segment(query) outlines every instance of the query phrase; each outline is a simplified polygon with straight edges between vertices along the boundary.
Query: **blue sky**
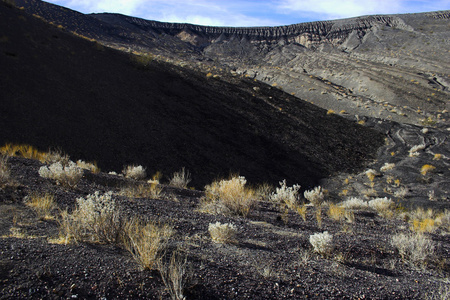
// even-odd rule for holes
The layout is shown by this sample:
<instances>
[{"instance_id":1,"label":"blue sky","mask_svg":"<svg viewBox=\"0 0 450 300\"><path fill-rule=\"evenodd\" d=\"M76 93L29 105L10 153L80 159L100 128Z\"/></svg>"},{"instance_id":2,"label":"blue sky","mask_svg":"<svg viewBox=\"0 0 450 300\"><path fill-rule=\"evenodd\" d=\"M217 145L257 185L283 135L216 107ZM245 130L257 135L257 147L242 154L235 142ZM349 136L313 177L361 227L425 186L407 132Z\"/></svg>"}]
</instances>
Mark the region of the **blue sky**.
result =
<instances>
[{"instance_id":1,"label":"blue sky","mask_svg":"<svg viewBox=\"0 0 450 300\"><path fill-rule=\"evenodd\" d=\"M260 1L252 0L45 0L49 2L63 6L85 13L113 12L147 19L168 22L188 23L215 26L275 26L322 20L328 20L374 14L389 14L423 12L442 10L450 10L450 0L436 0L432 1L416 0L342 0L338 1L330 0L264 0Z\"/></svg>"}]
</instances>

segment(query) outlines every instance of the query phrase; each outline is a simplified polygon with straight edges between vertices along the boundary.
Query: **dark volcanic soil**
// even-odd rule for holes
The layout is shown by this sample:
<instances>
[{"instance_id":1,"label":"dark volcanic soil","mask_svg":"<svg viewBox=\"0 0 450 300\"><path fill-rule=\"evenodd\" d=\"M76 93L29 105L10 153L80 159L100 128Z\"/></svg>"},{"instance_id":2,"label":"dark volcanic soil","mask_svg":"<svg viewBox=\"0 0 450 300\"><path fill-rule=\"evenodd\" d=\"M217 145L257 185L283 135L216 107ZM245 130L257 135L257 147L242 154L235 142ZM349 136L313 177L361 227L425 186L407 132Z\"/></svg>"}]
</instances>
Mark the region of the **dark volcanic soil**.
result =
<instances>
[{"instance_id":1,"label":"dark volcanic soil","mask_svg":"<svg viewBox=\"0 0 450 300\"><path fill-rule=\"evenodd\" d=\"M165 187L162 199L115 197L123 211L173 225L176 232L169 245L168 254L177 247L187 256L189 275L184 291L188 299L279 299L283 298L346 299L434 299L440 288L448 292L449 258L450 244L449 235L440 229L428 235L436 245L436 254L424 268L417 268L402 260L389 241L393 234L410 231L408 223L394 219L384 219L369 211L356 211L354 223L336 222L327 217L324 209L323 224L319 229L315 216L315 208L309 206L306 221L292 212L282 222L279 211L267 202L261 200L247 218L205 214L197 211L201 192ZM168 298L168 294L157 271L140 271L139 266L125 250L111 245L87 244L52 244L47 241L58 236L58 222L39 220L31 209L23 204L23 197L34 191L49 192L55 195L59 208L73 207L75 199L96 191L118 191L118 186L131 185L132 181L101 173L96 175L88 172L75 189L63 189L50 180L39 177L38 169L42 164L37 161L11 157L8 163L16 185L0 189L1 230L0 248L1 258L0 299L44 298L48 299L69 298L95 299ZM234 244L217 244L212 242L208 233L208 224L216 222L236 224L238 241ZM330 257L324 258L314 253L309 242L309 235L324 231L333 234L334 251Z\"/></svg>"},{"instance_id":2,"label":"dark volcanic soil","mask_svg":"<svg viewBox=\"0 0 450 300\"><path fill-rule=\"evenodd\" d=\"M193 186L203 186L219 176L227 176L231 172L239 173L252 182L266 181L276 184L285 178L290 182L302 182L303 187L312 187L322 178L339 171L352 171L361 167L374 156L376 150L383 142L381 134L334 115L327 115L326 111L279 90L245 78L229 76L223 80L161 62L150 62L146 65L136 63L131 56L74 36L33 16L1 4L0 9L0 62L6 75L0 77L1 116L0 123L0 145L9 142L30 144L45 151L50 147L59 147L76 159L80 158L98 162L101 169L119 171L127 164L142 164L150 174L160 170L167 176L185 166L193 175Z\"/></svg>"}]
</instances>

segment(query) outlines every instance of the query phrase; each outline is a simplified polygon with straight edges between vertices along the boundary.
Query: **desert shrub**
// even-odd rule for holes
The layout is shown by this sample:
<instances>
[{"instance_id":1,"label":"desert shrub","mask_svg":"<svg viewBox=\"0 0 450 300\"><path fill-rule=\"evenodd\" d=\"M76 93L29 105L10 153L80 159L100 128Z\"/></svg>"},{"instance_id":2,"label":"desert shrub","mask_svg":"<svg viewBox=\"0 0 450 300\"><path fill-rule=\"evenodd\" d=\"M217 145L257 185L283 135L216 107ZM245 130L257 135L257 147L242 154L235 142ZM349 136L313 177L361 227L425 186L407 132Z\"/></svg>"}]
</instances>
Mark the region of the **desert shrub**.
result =
<instances>
[{"instance_id":1,"label":"desert shrub","mask_svg":"<svg viewBox=\"0 0 450 300\"><path fill-rule=\"evenodd\" d=\"M140 165L138 166L127 166L124 168L122 172L126 178L130 178L136 180L140 180L145 178L146 177L146 173L145 168Z\"/></svg>"},{"instance_id":2,"label":"desert shrub","mask_svg":"<svg viewBox=\"0 0 450 300\"><path fill-rule=\"evenodd\" d=\"M75 187L81 179L83 175L83 170L77 166L74 162L70 161L67 165L63 166L60 162L53 163L48 167L43 165L39 170L39 175L42 177L56 180L57 184L63 185L64 186Z\"/></svg>"},{"instance_id":3,"label":"desert shrub","mask_svg":"<svg viewBox=\"0 0 450 300\"><path fill-rule=\"evenodd\" d=\"M334 246L333 245L333 236L326 231L322 233L317 233L310 236L309 240L314 249L314 251L318 253L323 256L327 256L331 254L333 250Z\"/></svg>"},{"instance_id":4,"label":"desert shrub","mask_svg":"<svg viewBox=\"0 0 450 300\"><path fill-rule=\"evenodd\" d=\"M189 171L185 170L184 166L180 171L173 173L172 177L170 180L169 185L179 188L183 188L185 189L188 187L187 186L191 180L191 175Z\"/></svg>"},{"instance_id":5,"label":"desert shrub","mask_svg":"<svg viewBox=\"0 0 450 300\"><path fill-rule=\"evenodd\" d=\"M351 198L346 200L339 204L341 206L347 209L367 209L368 207L368 202L365 201L361 199L354 197Z\"/></svg>"},{"instance_id":6,"label":"desert shrub","mask_svg":"<svg viewBox=\"0 0 450 300\"><path fill-rule=\"evenodd\" d=\"M450 232L450 212L449 210L445 210L445 211L437 215L435 220L437 225L448 232Z\"/></svg>"},{"instance_id":7,"label":"desert shrub","mask_svg":"<svg viewBox=\"0 0 450 300\"><path fill-rule=\"evenodd\" d=\"M24 201L26 205L31 207L36 213L39 218L42 219L52 219L52 212L57 206L54 200L54 196L53 195L48 193L42 194L41 194L34 193L24 198Z\"/></svg>"},{"instance_id":8,"label":"desert shrub","mask_svg":"<svg viewBox=\"0 0 450 300\"><path fill-rule=\"evenodd\" d=\"M159 171L157 171L152 177L152 178L147 181L148 183L155 184L159 184L162 177L162 173Z\"/></svg>"},{"instance_id":9,"label":"desert shrub","mask_svg":"<svg viewBox=\"0 0 450 300\"><path fill-rule=\"evenodd\" d=\"M7 157L5 156L0 156L0 187L1 187L7 184L10 180L10 172L9 168L7 164Z\"/></svg>"},{"instance_id":10,"label":"desert shrub","mask_svg":"<svg viewBox=\"0 0 450 300\"><path fill-rule=\"evenodd\" d=\"M311 190L307 191L304 192L304 197L308 200L309 200L311 204L315 206L321 206L324 200L324 194L322 188L319 186Z\"/></svg>"},{"instance_id":11,"label":"desert shrub","mask_svg":"<svg viewBox=\"0 0 450 300\"><path fill-rule=\"evenodd\" d=\"M432 171L437 168L436 167L432 165L426 164L422 166L421 169L420 173L425 176L427 173Z\"/></svg>"},{"instance_id":12,"label":"desert shrub","mask_svg":"<svg viewBox=\"0 0 450 300\"><path fill-rule=\"evenodd\" d=\"M421 145L416 145L411 148L410 148L409 152L409 156L411 157L415 157L419 156L419 151L424 150L426 146L425 144L419 144Z\"/></svg>"},{"instance_id":13,"label":"desert shrub","mask_svg":"<svg viewBox=\"0 0 450 300\"><path fill-rule=\"evenodd\" d=\"M119 208L112 197L112 192L108 192L102 195L98 191L89 195L85 198L77 198L77 206L71 214L66 211L62 212L62 218L61 225L67 241L73 239L79 242L85 241L89 242L110 243L118 243L120 238L123 222Z\"/></svg>"},{"instance_id":14,"label":"desert shrub","mask_svg":"<svg viewBox=\"0 0 450 300\"><path fill-rule=\"evenodd\" d=\"M144 183L146 184L142 184L130 186L122 188L119 192L119 196L120 195L133 198L146 198L159 199L161 195L162 189L158 184L154 183Z\"/></svg>"},{"instance_id":15,"label":"desert shrub","mask_svg":"<svg viewBox=\"0 0 450 300\"><path fill-rule=\"evenodd\" d=\"M263 184L258 185L256 191L256 195L257 195L259 199L264 200L270 199L270 197L273 192L273 186L267 183L263 183Z\"/></svg>"},{"instance_id":16,"label":"desert shrub","mask_svg":"<svg viewBox=\"0 0 450 300\"><path fill-rule=\"evenodd\" d=\"M79 168L85 169L90 171L94 173L99 173L100 171L100 170L95 162L94 163L86 162L82 160L78 160L76 163Z\"/></svg>"},{"instance_id":17,"label":"desert shrub","mask_svg":"<svg viewBox=\"0 0 450 300\"><path fill-rule=\"evenodd\" d=\"M213 241L219 243L231 243L235 241L234 236L235 238L236 232L236 226L232 224L228 223L222 224L219 222L215 222L217 223L210 223L208 229L208 230Z\"/></svg>"},{"instance_id":18,"label":"desert shrub","mask_svg":"<svg viewBox=\"0 0 450 300\"><path fill-rule=\"evenodd\" d=\"M434 256L435 246L432 240L423 234L411 233L404 234L400 233L395 235L391 239L391 245L395 247L398 251L403 260L413 263L415 265L422 265L426 264L426 261Z\"/></svg>"},{"instance_id":19,"label":"desert shrub","mask_svg":"<svg viewBox=\"0 0 450 300\"><path fill-rule=\"evenodd\" d=\"M403 198L407 196L409 191L408 188L404 187L402 187L398 189L394 192L394 196L398 198Z\"/></svg>"},{"instance_id":20,"label":"desert shrub","mask_svg":"<svg viewBox=\"0 0 450 300\"><path fill-rule=\"evenodd\" d=\"M379 215L385 217L390 217L393 215L393 211L395 204L392 200L386 197L384 198L377 198L369 201L368 204L370 208L376 210Z\"/></svg>"},{"instance_id":21,"label":"desert shrub","mask_svg":"<svg viewBox=\"0 0 450 300\"><path fill-rule=\"evenodd\" d=\"M385 172L389 170L391 170L395 167L395 163L385 163L380 169L381 172Z\"/></svg>"},{"instance_id":22,"label":"desert shrub","mask_svg":"<svg viewBox=\"0 0 450 300\"><path fill-rule=\"evenodd\" d=\"M376 176L378 176L378 174L374 169L370 169L365 172L365 173L367 177L368 177L371 182L373 182Z\"/></svg>"},{"instance_id":23,"label":"desert shrub","mask_svg":"<svg viewBox=\"0 0 450 300\"><path fill-rule=\"evenodd\" d=\"M345 217L346 211L344 207L333 204L330 204L328 210L328 216L332 219L336 221L341 221L345 219Z\"/></svg>"},{"instance_id":24,"label":"desert shrub","mask_svg":"<svg viewBox=\"0 0 450 300\"><path fill-rule=\"evenodd\" d=\"M206 201L202 203L203 210L215 213L220 213L240 215L245 216L248 214L254 203L256 198L255 193L252 189L245 187L246 179L242 176L232 176L232 178L228 180L215 181L212 184L205 187L206 195Z\"/></svg>"},{"instance_id":25,"label":"desert shrub","mask_svg":"<svg viewBox=\"0 0 450 300\"><path fill-rule=\"evenodd\" d=\"M158 260L157 266L164 284L173 300L182 300L186 299L184 295L183 291L186 285L187 277L187 256L182 255L178 252L173 252L170 259L168 263L163 263L163 260Z\"/></svg>"},{"instance_id":26,"label":"desert shrub","mask_svg":"<svg viewBox=\"0 0 450 300\"><path fill-rule=\"evenodd\" d=\"M300 189L300 185L295 184L291 187L287 187L286 182L286 180L284 180L280 182L279 181L280 187L277 187L275 192L271 194L270 199L271 201L276 203L279 204L285 205L289 208L295 210L298 205L297 201L298 199L298 190Z\"/></svg>"},{"instance_id":27,"label":"desert shrub","mask_svg":"<svg viewBox=\"0 0 450 300\"><path fill-rule=\"evenodd\" d=\"M441 154L436 153L433 158L433 160L438 160L442 159L443 155Z\"/></svg>"},{"instance_id":28,"label":"desert shrub","mask_svg":"<svg viewBox=\"0 0 450 300\"><path fill-rule=\"evenodd\" d=\"M11 156L17 156L41 161L43 163L47 163L52 164L50 163L60 162L64 165L68 163L70 159L67 155L62 154L62 152L58 151L53 151L43 152L38 150L32 146L24 144L12 144L8 143L0 148L0 153L4 155Z\"/></svg>"},{"instance_id":29,"label":"desert shrub","mask_svg":"<svg viewBox=\"0 0 450 300\"><path fill-rule=\"evenodd\" d=\"M165 249L170 238L173 234L173 229L168 225L160 225L150 222L145 222L137 218L133 218L125 223L122 241L125 248L130 252L134 259L138 262L142 269L147 269L149 270L154 269L155 265L160 257L161 251Z\"/></svg>"}]
</instances>

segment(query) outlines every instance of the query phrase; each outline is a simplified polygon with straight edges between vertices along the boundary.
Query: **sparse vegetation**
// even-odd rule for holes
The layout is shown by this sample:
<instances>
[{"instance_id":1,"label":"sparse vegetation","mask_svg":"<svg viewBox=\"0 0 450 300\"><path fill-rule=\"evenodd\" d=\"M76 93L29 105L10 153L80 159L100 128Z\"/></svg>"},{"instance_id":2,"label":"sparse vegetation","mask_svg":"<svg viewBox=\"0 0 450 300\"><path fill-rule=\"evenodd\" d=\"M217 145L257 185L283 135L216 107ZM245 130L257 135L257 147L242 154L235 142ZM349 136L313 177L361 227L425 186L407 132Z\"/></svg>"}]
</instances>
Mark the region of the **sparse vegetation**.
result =
<instances>
[{"instance_id":1,"label":"sparse vegetation","mask_svg":"<svg viewBox=\"0 0 450 300\"><path fill-rule=\"evenodd\" d=\"M420 173L425 176L428 173L436 169L436 167L432 165L426 164L421 167Z\"/></svg>"},{"instance_id":2,"label":"sparse vegetation","mask_svg":"<svg viewBox=\"0 0 450 300\"><path fill-rule=\"evenodd\" d=\"M221 243L233 243L235 242L235 238L236 232L237 230L235 225L228 223L223 224L219 222L215 222L217 223L210 223L208 228L211 238L214 242Z\"/></svg>"},{"instance_id":3,"label":"sparse vegetation","mask_svg":"<svg viewBox=\"0 0 450 300\"><path fill-rule=\"evenodd\" d=\"M368 207L368 202L361 199L359 198L353 197L351 198L346 200L341 203L341 206L347 209L367 209Z\"/></svg>"},{"instance_id":4,"label":"sparse vegetation","mask_svg":"<svg viewBox=\"0 0 450 300\"><path fill-rule=\"evenodd\" d=\"M307 191L304 192L304 197L308 200L309 200L312 205L317 206L321 206L324 200L324 194L322 188L319 186L311 190Z\"/></svg>"},{"instance_id":5,"label":"sparse vegetation","mask_svg":"<svg viewBox=\"0 0 450 300\"><path fill-rule=\"evenodd\" d=\"M42 194L34 193L24 198L25 204L29 206L36 212L37 216L41 219L54 219L52 212L57 206L54 200L54 196L48 193Z\"/></svg>"},{"instance_id":6,"label":"sparse vegetation","mask_svg":"<svg viewBox=\"0 0 450 300\"><path fill-rule=\"evenodd\" d=\"M141 180L145 178L146 176L146 172L145 168L140 165L138 166L130 165L132 166L127 166L124 168L122 172L125 177L128 178L136 180Z\"/></svg>"},{"instance_id":7,"label":"sparse vegetation","mask_svg":"<svg viewBox=\"0 0 450 300\"><path fill-rule=\"evenodd\" d=\"M128 186L121 189L119 193L119 195L120 195L132 198L146 198L159 199L161 195L162 191L162 189L158 184L154 183L143 183L141 184Z\"/></svg>"},{"instance_id":8,"label":"sparse vegetation","mask_svg":"<svg viewBox=\"0 0 450 300\"><path fill-rule=\"evenodd\" d=\"M57 184L69 187L75 187L81 179L83 175L82 169L78 167L74 162L70 161L67 165L63 166L60 162L56 162L47 167L48 166L42 166L39 170L39 174L41 177L56 180Z\"/></svg>"},{"instance_id":9,"label":"sparse vegetation","mask_svg":"<svg viewBox=\"0 0 450 300\"><path fill-rule=\"evenodd\" d=\"M159 226L150 222L145 222L135 217L125 222L123 232L124 230L122 241L124 246L132 255L134 259L138 262L142 269L153 270L160 258L161 252L166 246L170 237L173 235L173 229L168 225L161 225Z\"/></svg>"},{"instance_id":10,"label":"sparse vegetation","mask_svg":"<svg viewBox=\"0 0 450 300\"><path fill-rule=\"evenodd\" d=\"M1 187L7 184L10 180L10 171L7 164L7 157L5 156L0 155L0 187Z\"/></svg>"},{"instance_id":11,"label":"sparse vegetation","mask_svg":"<svg viewBox=\"0 0 450 300\"><path fill-rule=\"evenodd\" d=\"M405 233L401 233L394 235L391 239L391 243L398 251L400 255L404 260L413 264L417 266L422 266L426 265L427 261L434 256L435 246L432 240L423 234L411 233L403 234Z\"/></svg>"},{"instance_id":12,"label":"sparse vegetation","mask_svg":"<svg viewBox=\"0 0 450 300\"><path fill-rule=\"evenodd\" d=\"M203 201L201 209L208 212L215 213L220 213L247 216L256 200L256 196L254 190L245 186L247 181L244 176L233 176L228 180L222 180L213 182L212 184L205 187L206 197Z\"/></svg>"},{"instance_id":13,"label":"sparse vegetation","mask_svg":"<svg viewBox=\"0 0 450 300\"><path fill-rule=\"evenodd\" d=\"M414 146L409 150L409 156L411 157L415 157L419 156L419 151L421 151L425 149L426 145L425 144L422 144Z\"/></svg>"},{"instance_id":14,"label":"sparse vegetation","mask_svg":"<svg viewBox=\"0 0 450 300\"><path fill-rule=\"evenodd\" d=\"M108 192L102 195L98 191L89 195L85 198L77 198L77 206L73 212L63 211L62 216L61 225L62 231L67 241L75 240L77 242L117 243L120 237L123 224L123 220L119 208L112 197L112 192Z\"/></svg>"},{"instance_id":15,"label":"sparse vegetation","mask_svg":"<svg viewBox=\"0 0 450 300\"><path fill-rule=\"evenodd\" d=\"M279 181L280 187L277 187L275 192L271 194L270 199L273 202L278 204L279 205L286 206L291 209L295 211L298 206L298 192L300 188L300 185L295 184L291 187L287 187L286 182L286 180L284 180L280 182Z\"/></svg>"},{"instance_id":16,"label":"sparse vegetation","mask_svg":"<svg viewBox=\"0 0 450 300\"><path fill-rule=\"evenodd\" d=\"M318 233L311 235L310 234L309 240L314 249L314 251L325 257L329 256L332 252L334 248L333 243L333 236L326 231L322 233Z\"/></svg>"},{"instance_id":17,"label":"sparse vegetation","mask_svg":"<svg viewBox=\"0 0 450 300\"><path fill-rule=\"evenodd\" d=\"M186 285L188 279L187 268L187 257L178 252L173 252L168 263L163 263L163 259L158 261L158 269L160 273L163 280L164 284L170 295L173 300L181 300L186 299L184 295L184 289Z\"/></svg>"},{"instance_id":18,"label":"sparse vegetation","mask_svg":"<svg viewBox=\"0 0 450 300\"><path fill-rule=\"evenodd\" d=\"M394 212L393 210L395 205L395 203L390 199L386 197L384 198L378 198L371 200L368 202L368 206L372 209L374 209L380 216L389 218L393 216Z\"/></svg>"},{"instance_id":19,"label":"sparse vegetation","mask_svg":"<svg viewBox=\"0 0 450 300\"><path fill-rule=\"evenodd\" d=\"M186 189L188 185L191 180L191 175L189 171L185 170L184 166L180 171L173 173L172 177L170 180L169 185L179 188L183 188Z\"/></svg>"},{"instance_id":20,"label":"sparse vegetation","mask_svg":"<svg viewBox=\"0 0 450 300\"><path fill-rule=\"evenodd\" d=\"M82 160L78 160L76 163L79 168L85 169L90 171L94 173L99 173L100 171L100 170L95 162L94 163L86 162Z\"/></svg>"}]
</instances>

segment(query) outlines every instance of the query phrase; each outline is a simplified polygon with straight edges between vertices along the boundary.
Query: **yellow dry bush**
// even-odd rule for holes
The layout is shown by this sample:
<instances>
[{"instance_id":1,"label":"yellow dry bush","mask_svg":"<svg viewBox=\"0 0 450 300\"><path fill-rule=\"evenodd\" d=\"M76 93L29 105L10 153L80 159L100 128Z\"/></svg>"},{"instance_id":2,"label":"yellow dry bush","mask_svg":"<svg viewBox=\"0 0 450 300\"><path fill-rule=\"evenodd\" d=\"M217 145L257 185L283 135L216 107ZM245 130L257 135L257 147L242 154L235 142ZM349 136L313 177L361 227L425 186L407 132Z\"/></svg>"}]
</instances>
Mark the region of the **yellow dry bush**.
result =
<instances>
[{"instance_id":1,"label":"yellow dry bush","mask_svg":"<svg viewBox=\"0 0 450 300\"><path fill-rule=\"evenodd\" d=\"M305 204L301 206L297 206L296 208L296 212L302 217L303 221L307 222L306 221L306 217L307 207Z\"/></svg>"},{"instance_id":2,"label":"yellow dry bush","mask_svg":"<svg viewBox=\"0 0 450 300\"><path fill-rule=\"evenodd\" d=\"M206 197L202 204L202 210L214 213L222 213L246 216L256 201L255 190L245 187L246 179L242 176L232 176L231 179L227 180L216 181L205 187Z\"/></svg>"},{"instance_id":3,"label":"yellow dry bush","mask_svg":"<svg viewBox=\"0 0 450 300\"><path fill-rule=\"evenodd\" d=\"M429 171L430 172L437 168L433 166L428 164L426 164L421 167L421 171L420 171L422 175L426 175Z\"/></svg>"},{"instance_id":4,"label":"yellow dry bush","mask_svg":"<svg viewBox=\"0 0 450 300\"><path fill-rule=\"evenodd\" d=\"M341 221L345 219L345 208L334 204L330 204L329 207L328 212L328 216L332 219L336 221Z\"/></svg>"},{"instance_id":5,"label":"yellow dry bush","mask_svg":"<svg viewBox=\"0 0 450 300\"><path fill-rule=\"evenodd\" d=\"M173 229L168 225L159 225L149 222L145 222L137 218L133 218L125 223L123 238L122 242L126 250L130 252L134 259L138 262L142 269L152 270L155 267L161 253L164 249L173 233Z\"/></svg>"},{"instance_id":6,"label":"yellow dry bush","mask_svg":"<svg viewBox=\"0 0 450 300\"><path fill-rule=\"evenodd\" d=\"M426 218L428 219L419 220L417 219L413 220L411 228L414 231L419 233L428 232L433 232L436 228L435 224L435 220L431 218Z\"/></svg>"},{"instance_id":7,"label":"yellow dry bush","mask_svg":"<svg viewBox=\"0 0 450 300\"><path fill-rule=\"evenodd\" d=\"M146 184L142 184L125 187L120 190L119 195L128 197L133 198L146 198L159 199L161 196L162 189L158 184L154 183L148 183Z\"/></svg>"},{"instance_id":8,"label":"yellow dry bush","mask_svg":"<svg viewBox=\"0 0 450 300\"><path fill-rule=\"evenodd\" d=\"M57 206L54 200L54 196L48 193L42 194L33 193L24 199L26 205L32 208L40 219L53 219L52 212Z\"/></svg>"},{"instance_id":9,"label":"yellow dry bush","mask_svg":"<svg viewBox=\"0 0 450 300\"><path fill-rule=\"evenodd\" d=\"M433 160L438 160L442 159L443 155L441 154L435 154Z\"/></svg>"}]
</instances>

